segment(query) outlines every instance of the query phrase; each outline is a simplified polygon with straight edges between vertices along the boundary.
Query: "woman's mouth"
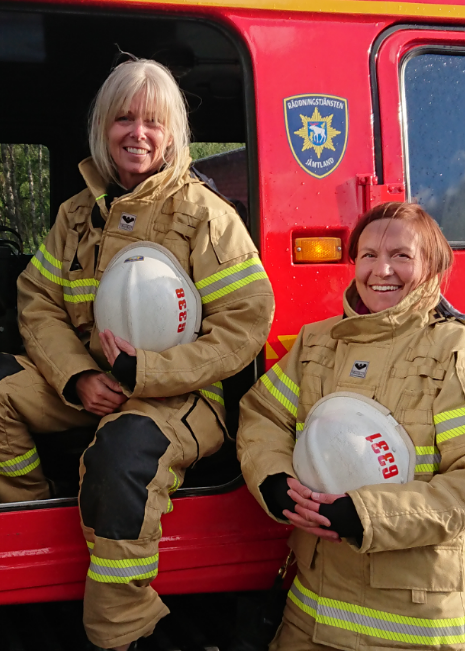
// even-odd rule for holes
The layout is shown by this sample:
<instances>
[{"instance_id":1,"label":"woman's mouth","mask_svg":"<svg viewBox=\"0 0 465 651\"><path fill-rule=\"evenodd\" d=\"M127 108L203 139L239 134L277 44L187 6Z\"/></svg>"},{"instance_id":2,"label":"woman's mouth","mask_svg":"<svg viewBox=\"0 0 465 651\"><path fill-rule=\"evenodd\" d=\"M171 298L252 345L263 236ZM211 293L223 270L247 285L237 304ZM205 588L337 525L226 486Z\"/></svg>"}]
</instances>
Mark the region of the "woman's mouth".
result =
<instances>
[{"instance_id":1,"label":"woman's mouth","mask_svg":"<svg viewBox=\"0 0 465 651\"><path fill-rule=\"evenodd\" d=\"M128 147L124 147L124 148L128 153L133 154L140 155L144 155L148 153L150 151L142 148Z\"/></svg>"},{"instance_id":2,"label":"woman's mouth","mask_svg":"<svg viewBox=\"0 0 465 651\"><path fill-rule=\"evenodd\" d=\"M371 285L370 287L373 291L380 292L386 292L395 291L402 288L400 287L402 286L392 285Z\"/></svg>"}]
</instances>

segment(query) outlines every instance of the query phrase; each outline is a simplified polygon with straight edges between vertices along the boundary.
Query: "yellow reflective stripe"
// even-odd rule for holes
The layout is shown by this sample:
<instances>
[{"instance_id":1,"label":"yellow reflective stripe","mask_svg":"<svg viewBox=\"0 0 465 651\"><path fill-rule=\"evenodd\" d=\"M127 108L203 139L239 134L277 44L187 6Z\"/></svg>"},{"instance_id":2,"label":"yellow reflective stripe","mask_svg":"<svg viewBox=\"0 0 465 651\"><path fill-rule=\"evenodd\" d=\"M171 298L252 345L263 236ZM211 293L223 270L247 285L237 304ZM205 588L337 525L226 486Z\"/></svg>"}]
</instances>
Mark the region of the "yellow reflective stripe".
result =
<instances>
[{"instance_id":1,"label":"yellow reflective stripe","mask_svg":"<svg viewBox=\"0 0 465 651\"><path fill-rule=\"evenodd\" d=\"M31 262L39 271L42 275L52 282L57 284L61 286L63 285L63 279L59 276L55 275L48 271L36 257L31 258Z\"/></svg>"},{"instance_id":2,"label":"yellow reflective stripe","mask_svg":"<svg viewBox=\"0 0 465 651\"><path fill-rule=\"evenodd\" d=\"M105 197L108 196L107 193L105 193L103 194L98 197L96 197L96 202Z\"/></svg>"},{"instance_id":3,"label":"yellow reflective stripe","mask_svg":"<svg viewBox=\"0 0 465 651\"><path fill-rule=\"evenodd\" d=\"M168 500L167 508L166 512L167 514L172 512L174 508L173 503L170 497Z\"/></svg>"},{"instance_id":4,"label":"yellow reflective stripe","mask_svg":"<svg viewBox=\"0 0 465 651\"><path fill-rule=\"evenodd\" d=\"M416 458L415 473L437 472L440 466L441 456L439 449L435 446L415 446Z\"/></svg>"},{"instance_id":5,"label":"yellow reflective stripe","mask_svg":"<svg viewBox=\"0 0 465 651\"><path fill-rule=\"evenodd\" d=\"M84 294L70 295L64 294L64 298L65 302L78 303L86 302L95 300L95 294Z\"/></svg>"},{"instance_id":6,"label":"yellow reflective stripe","mask_svg":"<svg viewBox=\"0 0 465 651\"><path fill-rule=\"evenodd\" d=\"M5 461L0 461L0 476L15 477L26 475L40 465L40 458L39 458L37 449L35 446L24 454Z\"/></svg>"},{"instance_id":7,"label":"yellow reflective stripe","mask_svg":"<svg viewBox=\"0 0 465 651\"><path fill-rule=\"evenodd\" d=\"M442 412L434 416L434 423L437 424L450 419L458 417L465 416L465 408L459 408L452 410Z\"/></svg>"},{"instance_id":8,"label":"yellow reflective stripe","mask_svg":"<svg viewBox=\"0 0 465 651\"><path fill-rule=\"evenodd\" d=\"M94 278L79 279L72 281L67 280L53 274L45 268L39 260L34 257L31 261L33 265L37 268L42 275L50 281L62 287L68 288L72 291L80 287L93 287L97 288L99 285L99 281ZM91 301L95 301L95 293L83 293L69 294L65 292L63 297L66 302L78 303Z\"/></svg>"},{"instance_id":9,"label":"yellow reflective stripe","mask_svg":"<svg viewBox=\"0 0 465 651\"><path fill-rule=\"evenodd\" d=\"M237 290L257 280L268 278L259 258L253 258L222 270L194 284L201 295L202 304L206 304Z\"/></svg>"},{"instance_id":10,"label":"yellow reflective stripe","mask_svg":"<svg viewBox=\"0 0 465 651\"><path fill-rule=\"evenodd\" d=\"M90 553L93 549L95 545L95 543L86 540L86 543L89 551Z\"/></svg>"},{"instance_id":11,"label":"yellow reflective stripe","mask_svg":"<svg viewBox=\"0 0 465 651\"><path fill-rule=\"evenodd\" d=\"M224 406L224 399L220 396L204 389L200 389L199 392L209 399L216 401L219 403Z\"/></svg>"},{"instance_id":12,"label":"yellow reflective stripe","mask_svg":"<svg viewBox=\"0 0 465 651\"><path fill-rule=\"evenodd\" d=\"M281 369L277 363L272 368L272 369L283 383L299 398L300 393L300 389L298 385L291 380Z\"/></svg>"},{"instance_id":13,"label":"yellow reflective stripe","mask_svg":"<svg viewBox=\"0 0 465 651\"><path fill-rule=\"evenodd\" d=\"M465 408L459 408L443 412L442 412L434 416L434 421L436 432L436 442L440 443L455 437L465 434Z\"/></svg>"},{"instance_id":14,"label":"yellow reflective stripe","mask_svg":"<svg viewBox=\"0 0 465 651\"><path fill-rule=\"evenodd\" d=\"M299 388L282 370L277 363L269 371L259 379L271 394L275 398L295 417L297 416L297 407L299 392L300 392ZM277 376L277 386L270 377L273 373ZM285 395L284 390L288 390L289 395ZM279 388L280 384L284 385L282 389Z\"/></svg>"},{"instance_id":15,"label":"yellow reflective stripe","mask_svg":"<svg viewBox=\"0 0 465 651\"><path fill-rule=\"evenodd\" d=\"M304 427L304 422L297 422L296 425L296 431L299 432L303 431Z\"/></svg>"},{"instance_id":16,"label":"yellow reflective stripe","mask_svg":"<svg viewBox=\"0 0 465 651\"><path fill-rule=\"evenodd\" d=\"M158 560L159 556L158 553L153 556L145 558L135 559L121 559L117 560L101 558L92 554L90 561L90 566L88 572L88 576L95 581L106 583L128 583L134 579L154 578L158 572Z\"/></svg>"},{"instance_id":17,"label":"yellow reflective stripe","mask_svg":"<svg viewBox=\"0 0 465 651\"><path fill-rule=\"evenodd\" d=\"M352 631L387 640L424 645L461 643L465 642L465 618L424 619L390 613L356 605L333 599L322 597L304 587L297 576L288 594L290 600L303 611L313 617L317 623L335 627L340 629Z\"/></svg>"},{"instance_id":18,"label":"yellow reflective stripe","mask_svg":"<svg viewBox=\"0 0 465 651\"><path fill-rule=\"evenodd\" d=\"M222 382L218 381L211 384L198 391L208 399L216 401L224 407L223 387Z\"/></svg>"},{"instance_id":19,"label":"yellow reflective stripe","mask_svg":"<svg viewBox=\"0 0 465 651\"><path fill-rule=\"evenodd\" d=\"M202 297L202 303L205 304L215 300L235 291L257 280L263 279L267 279L267 275L265 271L252 274L244 278L234 282L221 289Z\"/></svg>"},{"instance_id":20,"label":"yellow reflective stripe","mask_svg":"<svg viewBox=\"0 0 465 651\"><path fill-rule=\"evenodd\" d=\"M150 557L135 559L109 559L101 558L97 556L92 556L92 562L97 565L102 567L119 568L131 568L143 565L150 565L157 561L158 561L158 553Z\"/></svg>"},{"instance_id":21,"label":"yellow reflective stripe","mask_svg":"<svg viewBox=\"0 0 465 651\"><path fill-rule=\"evenodd\" d=\"M178 477L171 467L170 466L169 471L173 476L174 477L174 481L172 485L169 489L169 494L171 494L176 491L179 487L180 483L180 481Z\"/></svg>"},{"instance_id":22,"label":"yellow reflective stripe","mask_svg":"<svg viewBox=\"0 0 465 651\"><path fill-rule=\"evenodd\" d=\"M244 270L251 266L260 265L261 267L261 262L259 258L252 258L246 261L227 268L220 271L194 284L198 290L199 290L219 280L238 272L239 271Z\"/></svg>"},{"instance_id":23,"label":"yellow reflective stripe","mask_svg":"<svg viewBox=\"0 0 465 651\"><path fill-rule=\"evenodd\" d=\"M48 252L44 244L39 245L39 251L43 254L44 258L51 264L61 270L62 268L62 263L61 261L57 259Z\"/></svg>"}]
</instances>

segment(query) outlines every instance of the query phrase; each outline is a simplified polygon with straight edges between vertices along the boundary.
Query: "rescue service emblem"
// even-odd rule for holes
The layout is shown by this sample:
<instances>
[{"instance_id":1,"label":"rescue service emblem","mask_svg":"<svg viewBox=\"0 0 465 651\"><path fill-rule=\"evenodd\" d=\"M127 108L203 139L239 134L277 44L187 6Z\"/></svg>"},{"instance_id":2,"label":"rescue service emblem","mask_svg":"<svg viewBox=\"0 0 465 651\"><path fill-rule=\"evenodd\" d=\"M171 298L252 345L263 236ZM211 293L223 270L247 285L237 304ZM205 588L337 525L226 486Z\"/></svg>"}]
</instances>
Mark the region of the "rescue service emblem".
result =
<instances>
[{"instance_id":1,"label":"rescue service emblem","mask_svg":"<svg viewBox=\"0 0 465 651\"><path fill-rule=\"evenodd\" d=\"M284 99L284 112L287 137L292 152L299 165L308 173L317 178L324 178L336 169L345 154L348 134L348 103L346 99L334 96L317 94L291 96Z\"/></svg>"},{"instance_id":2,"label":"rescue service emblem","mask_svg":"<svg viewBox=\"0 0 465 651\"><path fill-rule=\"evenodd\" d=\"M353 365L350 373L350 377L365 378L368 370L369 362L365 361L355 361Z\"/></svg>"}]
</instances>

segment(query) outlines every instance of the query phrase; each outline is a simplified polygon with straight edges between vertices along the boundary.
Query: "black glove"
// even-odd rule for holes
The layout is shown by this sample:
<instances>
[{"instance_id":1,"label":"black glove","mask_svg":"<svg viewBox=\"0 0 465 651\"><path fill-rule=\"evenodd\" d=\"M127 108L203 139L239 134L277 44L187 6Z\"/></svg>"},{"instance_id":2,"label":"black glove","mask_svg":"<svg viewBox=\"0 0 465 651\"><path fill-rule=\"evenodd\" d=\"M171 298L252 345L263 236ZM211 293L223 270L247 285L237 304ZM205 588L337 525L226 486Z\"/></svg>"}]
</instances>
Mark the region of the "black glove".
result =
<instances>
[{"instance_id":1,"label":"black glove","mask_svg":"<svg viewBox=\"0 0 465 651\"><path fill-rule=\"evenodd\" d=\"M285 519L282 511L286 509L292 512L295 512L295 502L287 493L289 487L287 483L288 475L284 473L280 473L280 474L268 476L261 485L260 488L263 498L269 510L276 518Z\"/></svg>"},{"instance_id":2,"label":"black glove","mask_svg":"<svg viewBox=\"0 0 465 651\"><path fill-rule=\"evenodd\" d=\"M338 499L332 504L320 504L319 513L328 519L331 523L330 527L321 526L324 529L329 529L338 533L340 537L351 537L356 538L358 544L361 545L363 538L363 527L352 500L348 495Z\"/></svg>"},{"instance_id":3,"label":"black glove","mask_svg":"<svg viewBox=\"0 0 465 651\"><path fill-rule=\"evenodd\" d=\"M129 355L125 352L121 351L117 357L112 368L112 373L117 380L132 390L134 390L136 384L137 364L137 357Z\"/></svg>"}]
</instances>

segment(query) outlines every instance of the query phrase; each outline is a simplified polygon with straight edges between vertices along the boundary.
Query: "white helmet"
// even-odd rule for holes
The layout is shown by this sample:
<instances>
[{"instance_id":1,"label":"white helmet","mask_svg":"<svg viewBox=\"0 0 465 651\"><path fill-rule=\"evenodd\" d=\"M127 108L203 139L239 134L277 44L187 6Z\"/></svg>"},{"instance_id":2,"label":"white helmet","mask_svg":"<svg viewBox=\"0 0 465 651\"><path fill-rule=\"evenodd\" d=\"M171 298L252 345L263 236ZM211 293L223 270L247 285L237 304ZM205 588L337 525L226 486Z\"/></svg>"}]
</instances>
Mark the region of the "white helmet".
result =
<instances>
[{"instance_id":1,"label":"white helmet","mask_svg":"<svg viewBox=\"0 0 465 651\"><path fill-rule=\"evenodd\" d=\"M140 242L125 247L114 256L108 265L101 279L94 305L94 311L97 327L102 333L106 328L130 343L136 348L160 352L177 345L194 341L198 337L201 321L201 298L192 281L173 254L161 245L150 242Z\"/></svg>"},{"instance_id":2,"label":"white helmet","mask_svg":"<svg viewBox=\"0 0 465 651\"><path fill-rule=\"evenodd\" d=\"M335 392L318 401L308 413L303 430L297 440L293 456L293 465L300 482L315 491L328 493L339 494L368 485L387 483L405 483L413 479L415 464L415 447L404 429L380 403L356 393L346 392Z\"/></svg>"}]
</instances>

